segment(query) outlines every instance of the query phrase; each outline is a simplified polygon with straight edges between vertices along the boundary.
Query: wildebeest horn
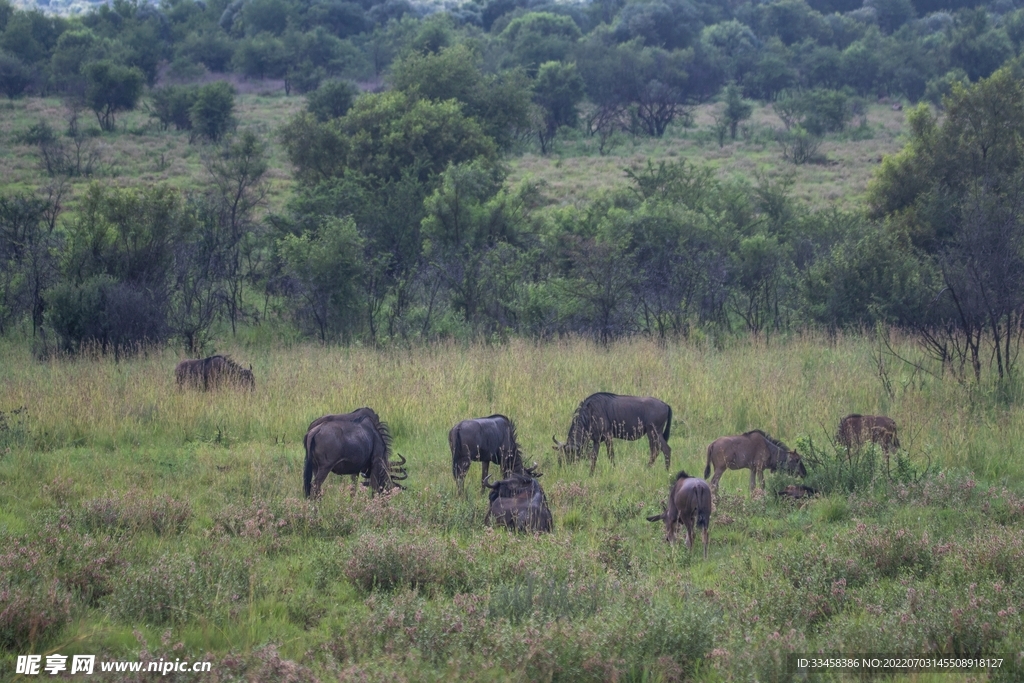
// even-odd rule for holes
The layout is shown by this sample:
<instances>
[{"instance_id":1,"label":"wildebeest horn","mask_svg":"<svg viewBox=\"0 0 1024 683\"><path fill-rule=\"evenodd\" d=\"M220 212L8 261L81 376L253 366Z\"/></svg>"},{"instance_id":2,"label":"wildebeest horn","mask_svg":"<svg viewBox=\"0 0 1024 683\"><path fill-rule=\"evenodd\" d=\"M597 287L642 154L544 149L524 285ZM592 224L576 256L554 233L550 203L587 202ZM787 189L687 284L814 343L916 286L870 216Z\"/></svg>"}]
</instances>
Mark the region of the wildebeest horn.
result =
<instances>
[{"instance_id":1,"label":"wildebeest horn","mask_svg":"<svg viewBox=\"0 0 1024 683\"><path fill-rule=\"evenodd\" d=\"M543 476L543 473L539 473L536 471L539 466L535 461L533 466L524 468L525 472L532 477L537 478Z\"/></svg>"},{"instance_id":2,"label":"wildebeest horn","mask_svg":"<svg viewBox=\"0 0 1024 683\"><path fill-rule=\"evenodd\" d=\"M648 515L647 520L651 522L655 522L664 520L665 516L666 513L662 513L662 514L654 516L649 516Z\"/></svg>"},{"instance_id":3,"label":"wildebeest horn","mask_svg":"<svg viewBox=\"0 0 1024 683\"><path fill-rule=\"evenodd\" d=\"M390 476L393 481L397 481L404 480L408 478L408 474L403 472L402 474L391 473Z\"/></svg>"},{"instance_id":4,"label":"wildebeest horn","mask_svg":"<svg viewBox=\"0 0 1024 683\"><path fill-rule=\"evenodd\" d=\"M393 463L396 465L400 467L405 464L407 463L406 459L402 454L398 453L397 457L401 459L401 462Z\"/></svg>"},{"instance_id":5,"label":"wildebeest horn","mask_svg":"<svg viewBox=\"0 0 1024 683\"><path fill-rule=\"evenodd\" d=\"M490 475L488 474L481 483L486 487L492 489L498 489L500 484L492 484L488 483L489 479L490 479Z\"/></svg>"}]
</instances>

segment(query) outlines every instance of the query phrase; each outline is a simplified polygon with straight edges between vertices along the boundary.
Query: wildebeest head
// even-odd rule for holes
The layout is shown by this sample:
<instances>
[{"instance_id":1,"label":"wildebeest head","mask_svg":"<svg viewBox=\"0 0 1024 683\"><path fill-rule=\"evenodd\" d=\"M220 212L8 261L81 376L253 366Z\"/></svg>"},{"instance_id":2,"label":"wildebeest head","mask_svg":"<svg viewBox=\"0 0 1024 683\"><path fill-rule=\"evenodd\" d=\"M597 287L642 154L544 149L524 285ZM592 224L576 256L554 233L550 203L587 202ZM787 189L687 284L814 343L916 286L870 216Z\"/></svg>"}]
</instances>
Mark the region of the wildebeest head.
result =
<instances>
[{"instance_id":1,"label":"wildebeest head","mask_svg":"<svg viewBox=\"0 0 1024 683\"><path fill-rule=\"evenodd\" d=\"M493 518L508 528L518 531L548 532L552 531L552 519L543 490L536 478L523 474L516 474L492 484L485 480L484 485L491 490L489 494L489 506L486 519L489 524Z\"/></svg>"},{"instance_id":2,"label":"wildebeest head","mask_svg":"<svg viewBox=\"0 0 1024 683\"><path fill-rule=\"evenodd\" d=\"M781 498L799 499L812 497L817 494L817 489L804 485L789 484L782 490L777 492L777 496Z\"/></svg>"}]
</instances>

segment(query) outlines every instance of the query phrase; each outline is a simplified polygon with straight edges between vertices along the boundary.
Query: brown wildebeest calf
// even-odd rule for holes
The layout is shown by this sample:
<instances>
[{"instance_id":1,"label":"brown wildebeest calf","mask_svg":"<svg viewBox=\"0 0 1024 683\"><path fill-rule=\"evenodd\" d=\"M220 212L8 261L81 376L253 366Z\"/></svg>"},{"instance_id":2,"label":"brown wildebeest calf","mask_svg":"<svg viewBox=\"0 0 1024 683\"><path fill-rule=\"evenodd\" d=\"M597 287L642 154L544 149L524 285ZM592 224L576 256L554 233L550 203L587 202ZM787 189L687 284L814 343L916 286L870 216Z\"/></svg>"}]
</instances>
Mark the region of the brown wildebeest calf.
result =
<instances>
[{"instance_id":1,"label":"brown wildebeest calf","mask_svg":"<svg viewBox=\"0 0 1024 683\"><path fill-rule=\"evenodd\" d=\"M718 482L727 469L750 469L750 492L755 489L755 479L759 480L761 488L764 488L764 469L775 472L779 467L803 478L807 473L799 454L761 430L754 430L741 435L721 437L710 444L707 449L707 462L703 477L708 478L713 464L715 472L708 484L717 492Z\"/></svg>"},{"instance_id":2,"label":"brown wildebeest calf","mask_svg":"<svg viewBox=\"0 0 1024 683\"><path fill-rule=\"evenodd\" d=\"M712 507L711 490L708 483L702 479L690 476L684 471L680 471L670 489L666 511L660 515L646 517L650 522L664 520L666 531L666 542L675 543L677 525L681 522L686 526L686 545L688 550L692 550L695 525L702 530L703 556L707 560L709 541L709 524Z\"/></svg>"},{"instance_id":3,"label":"brown wildebeest calf","mask_svg":"<svg viewBox=\"0 0 1024 683\"><path fill-rule=\"evenodd\" d=\"M836 437L838 443L849 451L857 448L867 443L876 443L887 456L893 451L901 447L897 435L897 427L895 421L887 416L851 414L840 419Z\"/></svg>"}]
</instances>

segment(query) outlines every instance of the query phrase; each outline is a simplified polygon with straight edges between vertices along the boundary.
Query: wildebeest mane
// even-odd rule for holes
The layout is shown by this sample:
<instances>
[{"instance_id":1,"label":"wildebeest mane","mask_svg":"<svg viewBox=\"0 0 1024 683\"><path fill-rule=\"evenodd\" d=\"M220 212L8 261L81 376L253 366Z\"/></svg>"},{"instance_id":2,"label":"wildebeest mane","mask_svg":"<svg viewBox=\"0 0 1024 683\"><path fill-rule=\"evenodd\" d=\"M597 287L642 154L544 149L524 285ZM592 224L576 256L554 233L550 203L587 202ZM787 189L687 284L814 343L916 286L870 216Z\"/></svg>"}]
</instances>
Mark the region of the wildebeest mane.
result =
<instances>
[{"instance_id":1,"label":"wildebeest mane","mask_svg":"<svg viewBox=\"0 0 1024 683\"><path fill-rule=\"evenodd\" d=\"M688 475L684 470L680 470L674 479L674 482L678 482L680 480L684 479L691 478L691 475Z\"/></svg>"},{"instance_id":2,"label":"wildebeest mane","mask_svg":"<svg viewBox=\"0 0 1024 683\"><path fill-rule=\"evenodd\" d=\"M749 436L753 434L759 434L772 445L788 453L790 450L786 444L760 429L756 429L744 433L744 436Z\"/></svg>"}]
</instances>

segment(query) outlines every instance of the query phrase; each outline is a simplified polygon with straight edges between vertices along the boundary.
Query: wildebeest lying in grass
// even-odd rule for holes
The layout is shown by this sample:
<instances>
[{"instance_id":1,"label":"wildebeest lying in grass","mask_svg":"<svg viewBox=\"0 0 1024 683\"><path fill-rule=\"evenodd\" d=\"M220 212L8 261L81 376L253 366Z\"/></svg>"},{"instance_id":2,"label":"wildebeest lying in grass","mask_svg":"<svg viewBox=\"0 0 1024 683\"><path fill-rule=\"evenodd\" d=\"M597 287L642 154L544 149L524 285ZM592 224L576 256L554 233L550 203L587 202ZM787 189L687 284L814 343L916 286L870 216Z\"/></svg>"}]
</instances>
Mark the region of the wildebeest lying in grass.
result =
<instances>
[{"instance_id":1,"label":"wildebeest lying in grass","mask_svg":"<svg viewBox=\"0 0 1024 683\"><path fill-rule=\"evenodd\" d=\"M591 475L594 471L601 442L606 444L609 460L614 461L612 439L636 440L646 435L649 439L650 455L648 466L653 465L659 448L664 455L666 470L670 467L671 449L668 445L672 418L672 408L659 399L648 397L622 396L605 392L600 392L591 395L581 402L573 415L566 442L560 442L553 436L559 462L574 462L582 457L582 452L590 441Z\"/></svg>"},{"instance_id":2,"label":"wildebeest lying in grass","mask_svg":"<svg viewBox=\"0 0 1024 683\"><path fill-rule=\"evenodd\" d=\"M391 448L391 438L386 425L371 408L362 408L347 414L327 415L312 422L304 440L306 454L303 477L304 495L308 497L319 498L323 482L331 472L341 475L361 475L367 478L372 492L385 492L395 488L405 488L396 482L406 479L405 458L399 454L401 462L395 463L390 462Z\"/></svg>"},{"instance_id":3,"label":"wildebeest lying in grass","mask_svg":"<svg viewBox=\"0 0 1024 683\"><path fill-rule=\"evenodd\" d=\"M721 437L710 444L707 449L707 459L704 477L708 478L713 464L715 472L709 482L711 487L717 491L719 480L727 469L750 469L750 492L755 489L755 477L759 480L761 488L764 489L764 469L774 472L779 468L803 478L807 473L799 454L760 430L754 430L741 435Z\"/></svg>"},{"instance_id":4,"label":"wildebeest lying in grass","mask_svg":"<svg viewBox=\"0 0 1024 683\"><path fill-rule=\"evenodd\" d=\"M488 417L463 420L451 429L448 436L452 457L452 471L461 495L464 491L464 481L469 469L471 462L482 462L481 482L482 488L488 476L489 464L494 463L501 467L503 477L508 477L513 474L526 474L535 475L536 464L533 468L524 468L521 448L517 441L516 427L510 419L502 415L495 414Z\"/></svg>"},{"instance_id":5,"label":"wildebeest lying in grass","mask_svg":"<svg viewBox=\"0 0 1024 683\"><path fill-rule=\"evenodd\" d=\"M838 443L849 451L868 443L876 443L887 456L893 451L901 447L897 435L897 427L895 421L886 416L851 414L840 419L836 437Z\"/></svg>"},{"instance_id":6,"label":"wildebeest lying in grass","mask_svg":"<svg viewBox=\"0 0 1024 683\"><path fill-rule=\"evenodd\" d=\"M646 517L649 521L654 522L663 520L666 528L666 542L675 543L677 525L681 522L686 528L686 549L692 549L695 525L702 530L703 556L707 559L709 542L709 525L712 508L711 491L708 483L702 479L690 476L684 471L680 471L670 488L666 511L660 515Z\"/></svg>"},{"instance_id":7,"label":"wildebeest lying in grass","mask_svg":"<svg viewBox=\"0 0 1024 683\"><path fill-rule=\"evenodd\" d=\"M187 387L208 390L228 385L238 386L254 390L255 382L251 367L247 369L238 364L228 356L216 355L202 359L185 360L178 363L175 370L176 382L179 388Z\"/></svg>"},{"instance_id":8,"label":"wildebeest lying in grass","mask_svg":"<svg viewBox=\"0 0 1024 683\"><path fill-rule=\"evenodd\" d=\"M777 492L777 496L781 498L800 499L812 497L818 494L817 490L811 487L803 485L789 484L782 490Z\"/></svg>"},{"instance_id":9,"label":"wildebeest lying in grass","mask_svg":"<svg viewBox=\"0 0 1024 683\"><path fill-rule=\"evenodd\" d=\"M484 485L491 490L489 497L489 506L485 521L488 525L494 520L510 529L517 531L544 532L552 532L552 516L543 490L536 478L526 474L515 474L492 485L485 480Z\"/></svg>"}]
</instances>

